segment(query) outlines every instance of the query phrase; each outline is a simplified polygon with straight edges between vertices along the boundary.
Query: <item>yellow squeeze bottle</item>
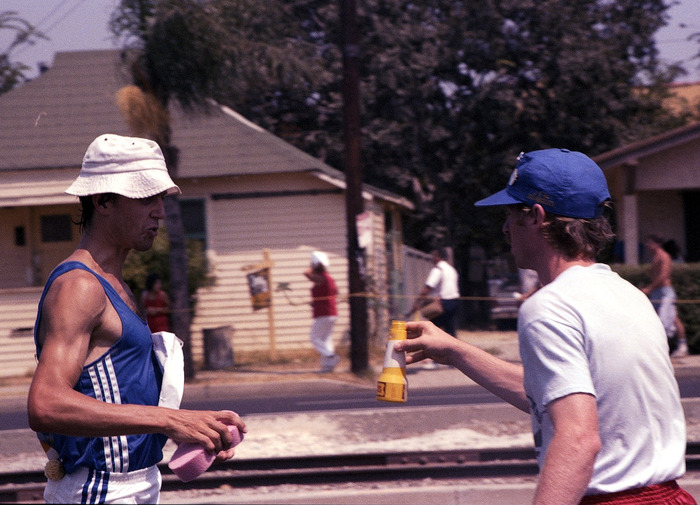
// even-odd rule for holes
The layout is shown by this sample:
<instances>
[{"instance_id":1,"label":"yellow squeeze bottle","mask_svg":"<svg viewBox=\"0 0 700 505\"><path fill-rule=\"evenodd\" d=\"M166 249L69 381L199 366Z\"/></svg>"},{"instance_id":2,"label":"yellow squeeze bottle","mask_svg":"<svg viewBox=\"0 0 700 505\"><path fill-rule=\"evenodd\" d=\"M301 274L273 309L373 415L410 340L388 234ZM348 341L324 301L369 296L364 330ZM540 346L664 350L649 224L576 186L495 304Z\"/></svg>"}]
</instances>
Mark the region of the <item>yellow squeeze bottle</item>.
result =
<instances>
[{"instance_id":1,"label":"yellow squeeze bottle","mask_svg":"<svg viewBox=\"0 0 700 505\"><path fill-rule=\"evenodd\" d=\"M395 351L394 346L397 340L406 340L406 322L393 320L391 327L390 337L387 343L383 369L377 384L377 400L393 402L406 402L408 387L405 372L405 353Z\"/></svg>"}]
</instances>

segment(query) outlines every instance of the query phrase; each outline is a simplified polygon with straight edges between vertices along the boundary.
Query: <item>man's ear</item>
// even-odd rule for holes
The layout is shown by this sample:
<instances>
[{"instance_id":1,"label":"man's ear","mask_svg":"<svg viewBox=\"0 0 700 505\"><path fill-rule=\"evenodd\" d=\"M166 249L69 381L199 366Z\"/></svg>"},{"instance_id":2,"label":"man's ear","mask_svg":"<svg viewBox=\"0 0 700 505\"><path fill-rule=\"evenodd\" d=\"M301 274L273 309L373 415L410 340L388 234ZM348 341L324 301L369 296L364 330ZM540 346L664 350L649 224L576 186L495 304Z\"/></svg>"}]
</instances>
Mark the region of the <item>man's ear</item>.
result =
<instances>
[{"instance_id":1,"label":"man's ear","mask_svg":"<svg viewBox=\"0 0 700 505\"><path fill-rule=\"evenodd\" d=\"M99 195L93 195L92 197L95 208L105 208L106 206L107 198L106 200L106 195L102 194L97 194Z\"/></svg>"},{"instance_id":2,"label":"man's ear","mask_svg":"<svg viewBox=\"0 0 700 505\"><path fill-rule=\"evenodd\" d=\"M96 195L92 195L93 206L97 212L102 212L106 210L108 206L108 204L112 202L112 198L107 194L98 194Z\"/></svg>"},{"instance_id":3,"label":"man's ear","mask_svg":"<svg viewBox=\"0 0 700 505\"><path fill-rule=\"evenodd\" d=\"M539 225L545 222L546 212L540 204L534 204L530 212L532 216L535 220L535 223Z\"/></svg>"}]
</instances>

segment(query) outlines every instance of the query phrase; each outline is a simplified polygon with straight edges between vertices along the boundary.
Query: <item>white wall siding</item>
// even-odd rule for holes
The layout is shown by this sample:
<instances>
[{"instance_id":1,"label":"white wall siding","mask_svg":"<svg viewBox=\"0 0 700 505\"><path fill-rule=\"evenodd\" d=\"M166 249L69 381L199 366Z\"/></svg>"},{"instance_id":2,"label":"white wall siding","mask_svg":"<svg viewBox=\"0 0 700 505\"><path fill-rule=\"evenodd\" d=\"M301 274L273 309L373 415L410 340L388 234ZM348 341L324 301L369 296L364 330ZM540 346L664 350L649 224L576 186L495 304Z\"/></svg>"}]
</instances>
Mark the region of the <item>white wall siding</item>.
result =
<instances>
[{"instance_id":1,"label":"white wall siding","mask_svg":"<svg viewBox=\"0 0 700 505\"><path fill-rule=\"evenodd\" d=\"M0 290L0 377L8 377L23 376L32 374L36 366L35 349L33 338L33 325L36 317L38 302L43 288L22 288L16 289Z\"/></svg>"},{"instance_id":2,"label":"white wall siding","mask_svg":"<svg viewBox=\"0 0 700 505\"><path fill-rule=\"evenodd\" d=\"M207 251L215 284L199 291L192 326L192 347L195 364L200 368L204 363L203 329L231 326L234 351L267 353L270 349L270 328L267 310L253 311L251 303L245 268L262 262L264 250L268 250L272 263L272 279L275 343L277 351L312 349L308 336L311 326L310 283L303 273L310 265L310 252L323 249L331 260L330 272L337 283L340 295L338 299L339 318L334 331L335 343L341 342L349 329L348 278L345 207L345 196L334 187L313 177L296 175L227 178L211 181L183 181L180 185L186 198L205 198L207 225ZM36 365L32 331L42 287L0 290L0 377L32 374ZM365 201L365 208L373 213L373 244L367 258L368 273L372 280L371 287L375 296L368 305L370 337L381 340L387 332L388 319L386 311L386 249L383 208L377 202ZM302 191L290 196L269 196L276 191ZM286 293L275 291L282 284L290 288Z\"/></svg>"},{"instance_id":3,"label":"white wall siding","mask_svg":"<svg viewBox=\"0 0 700 505\"><path fill-rule=\"evenodd\" d=\"M245 268L262 262L264 250L268 250L272 263L272 281L275 342L277 350L310 348L308 337L311 323L310 294L311 284L302 273L309 267L311 251L318 249L327 252L331 262L330 272L337 284L340 294L348 293L347 276L345 218L343 194L300 195L266 198L239 198L210 200L207 209L209 227L207 232L211 270L216 279L215 285L199 290L196 316L193 322L193 349L196 362L203 362L203 346L201 331L205 328L232 326L234 351L268 351L270 346L268 310L253 311L250 299ZM339 318L334 331L336 342L348 327L348 306L345 298L341 297L338 304ZM282 282L291 289L285 293L275 291Z\"/></svg>"}]
</instances>

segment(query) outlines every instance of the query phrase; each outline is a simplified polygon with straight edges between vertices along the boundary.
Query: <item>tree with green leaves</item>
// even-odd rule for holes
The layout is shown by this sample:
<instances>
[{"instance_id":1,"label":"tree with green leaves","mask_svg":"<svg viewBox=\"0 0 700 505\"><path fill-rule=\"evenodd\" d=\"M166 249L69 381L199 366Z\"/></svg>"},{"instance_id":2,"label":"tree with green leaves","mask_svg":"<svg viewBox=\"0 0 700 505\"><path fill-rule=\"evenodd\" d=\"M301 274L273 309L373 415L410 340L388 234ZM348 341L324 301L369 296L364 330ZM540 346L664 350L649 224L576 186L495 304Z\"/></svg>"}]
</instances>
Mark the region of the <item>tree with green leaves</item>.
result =
<instances>
[{"instance_id":1,"label":"tree with green leaves","mask_svg":"<svg viewBox=\"0 0 700 505\"><path fill-rule=\"evenodd\" d=\"M25 80L25 75L29 68L24 64L20 62L16 62L12 60L12 52L28 45L32 45L39 39L47 39L44 35L35 29L32 25L22 18L15 11L0 11L0 31L9 31L15 34L7 48L0 48L0 89L0 94L7 92Z\"/></svg>"},{"instance_id":2,"label":"tree with green leaves","mask_svg":"<svg viewBox=\"0 0 700 505\"><path fill-rule=\"evenodd\" d=\"M449 0L368 0L359 6L363 135L363 164L367 182L405 194L415 201L418 209L411 243L426 250L442 244L454 244L463 254L472 243L479 243L494 251L501 243L498 218L487 212L474 213L471 203L503 185L520 151L563 145L593 155L680 124L662 106L667 84L679 70L660 66L653 33L666 22L663 0L602 2L598 0L491 1L478 3ZM245 116L333 166L342 166L339 34L339 2L323 0L293 1L296 15L306 19L301 37L317 45L318 53L333 78L302 97L293 90L252 87L247 94L235 93L220 99Z\"/></svg>"}]
</instances>

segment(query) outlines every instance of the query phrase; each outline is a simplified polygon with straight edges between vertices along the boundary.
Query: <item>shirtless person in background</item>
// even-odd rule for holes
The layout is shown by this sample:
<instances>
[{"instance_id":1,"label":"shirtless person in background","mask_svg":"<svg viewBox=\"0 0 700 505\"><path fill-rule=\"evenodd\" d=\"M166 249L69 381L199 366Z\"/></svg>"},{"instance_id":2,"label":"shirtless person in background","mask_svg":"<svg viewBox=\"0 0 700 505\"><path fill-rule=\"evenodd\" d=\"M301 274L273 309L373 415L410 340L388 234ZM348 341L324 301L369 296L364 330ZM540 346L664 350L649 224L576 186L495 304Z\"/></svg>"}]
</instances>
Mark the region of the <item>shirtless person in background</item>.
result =
<instances>
[{"instance_id":1,"label":"shirtless person in background","mask_svg":"<svg viewBox=\"0 0 700 505\"><path fill-rule=\"evenodd\" d=\"M651 266L649 274L651 282L641 289L650 299L663 324L669 343L670 349L680 348L681 342L675 341L678 329L677 325L676 294L671 282L672 266L672 258L663 248L664 239L656 235L650 235L645 242L645 246L652 254ZM681 343L687 349L686 342Z\"/></svg>"}]
</instances>

